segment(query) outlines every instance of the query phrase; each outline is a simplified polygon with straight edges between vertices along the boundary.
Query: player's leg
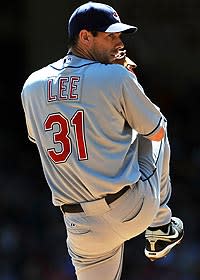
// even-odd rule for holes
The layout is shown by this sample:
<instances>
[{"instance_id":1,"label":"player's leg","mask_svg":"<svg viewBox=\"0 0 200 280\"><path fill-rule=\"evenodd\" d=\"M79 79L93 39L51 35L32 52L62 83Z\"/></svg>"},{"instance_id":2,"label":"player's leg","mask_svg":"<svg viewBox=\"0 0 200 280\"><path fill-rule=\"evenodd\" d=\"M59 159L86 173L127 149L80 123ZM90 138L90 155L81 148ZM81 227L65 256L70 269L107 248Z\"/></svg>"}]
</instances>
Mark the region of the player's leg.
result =
<instances>
[{"instance_id":1,"label":"player's leg","mask_svg":"<svg viewBox=\"0 0 200 280\"><path fill-rule=\"evenodd\" d=\"M90 257L84 256L84 258L76 254L69 250L71 256L76 270L77 279L80 280L114 280L120 280L122 270L124 245L122 245L118 248L113 250L102 256L101 255L94 257L96 256ZM95 248L95 243L94 246Z\"/></svg>"},{"instance_id":2,"label":"player's leg","mask_svg":"<svg viewBox=\"0 0 200 280\"><path fill-rule=\"evenodd\" d=\"M171 184L169 172L170 172L169 163L170 165L170 147L167 135L166 133L164 140L158 142L156 141L151 141L139 135L139 143L138 156L139 160L140 170L142 174L142 181L149 181L150 184L155 197L159 200L159 204L160 206L156 215L151 225L151 226L155 227L169 223L171 219L171 211L167 204L170 198L171 194Z\"/></svg>"},{"instance_id":3,"label":"player's leg","mask_svg":"<svg viewBox=\"0 0 200 280\"><path fill-rule=\"evenodd\" d=\"M168 139L167 134L162 141L158 142L152 142L139 136L139 158L141 171L143 175L143 180L147 179L149 182L155 197L160 198L160 205L152 223L150 227L146 231L145 235L146 239L146 245L145 252L146 256L152 260L160 258L166 255L175 245L179 243L183 236L183 224L180 219L171 217L171 211L167 204L170 198L171 194L171 185L169 172L170 156L170 148Z\"/></svg>"},{"instance_id":4,"label":"player's leg","mask_svg":"<svg viewBox=\"0 0 200 280\"><path fill-rule=\"evenodd\" d=\"M121 275L123 256L123 247L124 241L114 228L115 224L118 224L118 220L109 219L109 213L113 211L104 199L100 199L95 201L85 202L80 205L84 208L84 212L72 213L63 213L64 217L64 221L67 229L67 245L76 273L78 280L119 280Z\"/></svg>"},{"instance_id":5,"label":"player's leg","mask_svg":"<svg viewBox=\"0 0 200 280\"><path fill-rule=\"evenodd\" d=\"M138 182L138 184L131 186L123 195L113 202L108 205L105 199L100 199L93 201L80 203L85 212L77 213L63 213L67 231L67 242L69 253L72 259L79 280L101 280L103 275L104 280L119 280L121 274L123 255L123 245L125 241L145 231L145 230L152 221L156 210L158 207L157 201L155 206L153 195L142 182ZM145 196L148 192L150 194Z\"/></svg>"},{"instance_id":6,"label":"player's leg","mask_svg":"<svg viewBox=\"0 0 200 280\"><path fill-rule=\"evenodd\" d=\"M162 151L163 155L160 159L160 163L158 163L158 170L160 178L160 187L158 184L158 193L160 190L160 206L156 216L152 224L151 225L152 227L156 227L161 226L170 222L171 218L171 210L168 206L167 203L169 202L171 195L171 190L170 169L170 147L168 138L166 133L165 137L162 142L163 148L163 152L161 148L161 153Z\"/></svg>"}]
</instances>

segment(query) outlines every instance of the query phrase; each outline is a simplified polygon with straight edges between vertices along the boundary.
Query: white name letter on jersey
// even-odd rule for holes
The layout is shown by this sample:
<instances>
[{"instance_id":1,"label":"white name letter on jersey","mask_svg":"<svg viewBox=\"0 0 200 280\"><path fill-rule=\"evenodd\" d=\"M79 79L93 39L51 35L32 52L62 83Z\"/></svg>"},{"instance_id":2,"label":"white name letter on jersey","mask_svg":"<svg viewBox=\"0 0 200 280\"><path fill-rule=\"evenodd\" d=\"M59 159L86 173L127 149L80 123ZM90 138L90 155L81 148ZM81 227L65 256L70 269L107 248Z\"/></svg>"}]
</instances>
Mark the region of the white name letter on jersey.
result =
<instances>
[{"instance_id":1,"label":"white name letter on jersey","mask_svg":"<svg viewBox=\"0 0 200 280\"><path fill-rule=\"evenodd\" d=\"M69 81L69 77L63 77L59 78L58 88L59 96L59 100L66 100L67 98L67 88Z\"/></svg>"},{"instance_id":2,"label":"white name letter on jersey","mask_svg":"<svg viewBox=\"0 0 200 280\"><path fill-rule=\"evenodd\" d=\"M79 100L79 96L78 91L79 93L79 87L80 77L76 76L73 76L69 77L60 77L58 81L55 84L54 81L52 78L47 81L47 101L50 102L60 101L67 100ZM56 90L55 88L56 86Z\"/></svg>"},{"instance_id":3,"label":"white name letter on jersey","mask_svg":"<svg viewBox=\"0 0 200 280\"><path fill-rule=\"evenodd\" d=\"M52 92L52 85L53 79L49 79L47 82L47 98L48 102L56 101L57 99L58 98L54 95L53 97Z\"/></svg>"},{"instance_id":4,"label":"white name letter on jersey","mask_svg":"<svg viewBox=\"0 0 200 280\"><path fill-rule=\"evenodd\" d=\"M72 100L77 99L78 99L78 95L75 93L77 90L77 84L80 80L80 77L75 76L71 76L73 77L70 77L70 86L69 95L69 99L74 99Z\"/></svg>"}]
</instances>

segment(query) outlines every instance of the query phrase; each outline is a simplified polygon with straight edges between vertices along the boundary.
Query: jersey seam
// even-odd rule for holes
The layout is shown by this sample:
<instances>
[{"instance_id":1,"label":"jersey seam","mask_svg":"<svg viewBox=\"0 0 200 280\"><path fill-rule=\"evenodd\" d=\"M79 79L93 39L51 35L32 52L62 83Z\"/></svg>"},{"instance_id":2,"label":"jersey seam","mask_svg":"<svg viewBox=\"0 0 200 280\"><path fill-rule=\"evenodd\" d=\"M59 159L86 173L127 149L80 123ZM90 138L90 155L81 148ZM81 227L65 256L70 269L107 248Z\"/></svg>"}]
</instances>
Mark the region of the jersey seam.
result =
<instances>
[{"instance_id":1,"label":"jersey seam","mask_svg":"<svg viewBox=\"0 0 200 280\"><path fill-rule=\"evenodd\" d=\"M56 70L60 71L67 68L79 68L94 64L97 64L99 62L91 62L93 63L89 63L78 66L68 66L60 68L57 68L52 65L49 66Z\"/></svg>"}]
</instances>

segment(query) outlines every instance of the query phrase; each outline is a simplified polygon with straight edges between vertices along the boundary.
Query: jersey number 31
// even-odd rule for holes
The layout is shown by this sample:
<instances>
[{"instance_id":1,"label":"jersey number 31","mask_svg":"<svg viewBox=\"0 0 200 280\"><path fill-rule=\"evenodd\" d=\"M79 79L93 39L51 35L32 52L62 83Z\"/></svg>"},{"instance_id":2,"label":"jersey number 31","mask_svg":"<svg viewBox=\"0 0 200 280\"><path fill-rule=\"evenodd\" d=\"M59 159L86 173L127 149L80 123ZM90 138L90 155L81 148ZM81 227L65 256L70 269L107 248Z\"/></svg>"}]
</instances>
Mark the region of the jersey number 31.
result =
<instances>
[{"instance_id":1,"label":"jersey number 31","mask_svg":"<svg viewBox=\"0 0 200 280\"><path fill-rule=\"evenodd\" d=\"M79 160L87 160L87 151L85 138L84 127L84 112L81 110L77 110L71 119L67 118L60 113L54 113L48 116L44 124L45 131L53 130L55 124L57 124L59 128L57 132L53 132L53 141L55 145L60 143L60 148L58 152L55 148L51 148L47 150L50 158L56 163L61 163L66 161L69 157L72 152L72 140L70 136L70 131L72 126L74 128L76 145L78 157Z\"/></svg>"}]
</instances>

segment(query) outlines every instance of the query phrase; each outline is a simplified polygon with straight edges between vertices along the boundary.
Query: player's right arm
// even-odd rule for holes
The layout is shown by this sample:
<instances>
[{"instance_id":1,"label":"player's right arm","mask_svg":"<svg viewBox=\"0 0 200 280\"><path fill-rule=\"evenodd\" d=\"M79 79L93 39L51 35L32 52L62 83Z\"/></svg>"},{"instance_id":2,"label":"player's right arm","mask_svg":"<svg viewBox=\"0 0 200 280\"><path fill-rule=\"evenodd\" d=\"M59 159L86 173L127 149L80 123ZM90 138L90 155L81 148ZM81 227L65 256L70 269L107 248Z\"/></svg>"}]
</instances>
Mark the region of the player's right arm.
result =
<instances>
[{"instance_id":1,"label":"player's right arm","mask_svg":"<svg viewBox=\"0 0 200 280\"><path fill-rule=\"evenodd\" d=\"M39 71L33 73L27 78L27 79L24 84L23 87L21 94L21 99L24 112L25 116L27 130L28 134L28 138L31 142L36 143L36 139L34 133L33 124L32 126L33 120L33 114L32 97L35 93L37 90L40 84L40 83L36 78L37 72L39 73Z\"/></svg>"}]
</instances>

